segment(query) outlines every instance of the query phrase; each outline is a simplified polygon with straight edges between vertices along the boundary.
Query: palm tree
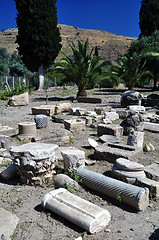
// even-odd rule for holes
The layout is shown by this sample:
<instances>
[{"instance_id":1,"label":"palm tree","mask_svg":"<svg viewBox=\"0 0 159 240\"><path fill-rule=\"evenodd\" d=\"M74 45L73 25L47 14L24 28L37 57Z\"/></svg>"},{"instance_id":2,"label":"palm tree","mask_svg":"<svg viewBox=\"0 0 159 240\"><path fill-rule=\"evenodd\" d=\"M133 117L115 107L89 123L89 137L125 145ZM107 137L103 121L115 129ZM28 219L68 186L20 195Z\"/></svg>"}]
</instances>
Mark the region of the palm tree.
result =
<instances>
[{"instance_id":1,"label":"palm tree","mask_svg":"<svg viewBox=\"0 0 159 240\"><path fill-rule=\"evenodd\" d=\"M145 66L145 61L142 62L141 59L140 55L134 52L131 57L129 54L125 54L124 56L120 56L120 57L116 62L118 65L118 77L119 75L121 79L124 80L126 87L131 90L134 88L135 84L137 84L140 80L141 82L143 78L146 77L151 74L150 71L149 71L144 68Z\"/></svg>"},{"instance_id":2,"label":"palm tree","mask_svg":"<svg viewBox=\"0 0 159 240\"><path fill-rule=\"evenodd\" d=\"M157 82L159 78L159 71L158 67L159 63L159 48L155 47L148 47L150 48L146 48L141 52L140 56L143 61L145 61L145 69L147 69L150 73L150 75L154 81L154 85L153 89L156 90L157 84Z\"/></svg>"},{"instance_id":3,"label":"palm tree","mask_svg":"<svg viewBox=\"0 0 159 240\"><path fill-rule=\"evenodd\" d=\"M118 69L118 67L111 64L107 65L107 66L102 68L102 74L105 76L102 81L99 82L100 87L111 87L118 86L119 82Z\"/></svg>"},{"instance_id":4,"label":"palm tree","mask_svg":"<svg viewBox=\"0 0 159 240\"><path fill-rule=\"evenodd\" d=\"M63 83L68 82L73 82L77 85L78 89L77 97L82 96L87 96L86 89L94 87L95 84L99 81L103 79L102 68L107 65L108 65L109 62L104 59L106 58L99 56L96 54L93 55L93 47L89 53L89 45L88 40L84 43L78 41L78 46L77 48L73 42L72 41L72 45L70 45L72 51L72 55L67 55L63 52L64 58L59 62L58 62L54 65L54 69L55 73L60 74L62 78Z\"/></svg>"}]
</instances>

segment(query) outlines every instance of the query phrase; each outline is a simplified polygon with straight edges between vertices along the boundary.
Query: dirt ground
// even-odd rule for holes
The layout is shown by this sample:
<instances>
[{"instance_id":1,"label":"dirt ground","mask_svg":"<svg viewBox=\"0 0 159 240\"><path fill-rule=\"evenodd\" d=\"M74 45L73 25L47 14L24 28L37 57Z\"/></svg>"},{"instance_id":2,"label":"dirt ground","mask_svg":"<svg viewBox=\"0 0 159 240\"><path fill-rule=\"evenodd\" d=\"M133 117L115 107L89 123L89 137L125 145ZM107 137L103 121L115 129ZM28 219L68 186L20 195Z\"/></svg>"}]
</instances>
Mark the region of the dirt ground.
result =
<instances>
[{"instance_id":1,"label":"dirt ground","mask_svg":"<svg viewBox=\"0 0 159 240\"><path fill-rule=\"evenodd\" d=\"M75 239L82 235L84 240L128 240L134 240L159 239L159 200L151 200L147 209L143 212L139 212L125 204L93 191L93 190L80 186L80 189L75 194L109 211L111 215L111 220L108 226L101 231L91 235L82 229L53 213L42 208L41 201L45 194L54 189L54 183L50 182L41 186L31 186L21 185L19 178L5 182L0 179L0 207L15 213L20 220L14 233L11 237L12 240L62 240ZM38 106L46 103L46 96L48 93L48 104L56 104L76 96L76 89L63 90L61 89L53 89L47 92L34 92L30 97L30 102L28 106L13 107L7 106L6 101L0 101L0 124L9 126L14 128L14 134L18 134L18 123L25 121L34 121L34 117L31 113L31 107ZM102 104L93 104L73 102L71 107L79 107L92 111L94 107L101 106L107 109L120 107L120 98L123 91L104 91L97 89L93 91L88 91L89 96L98 97L102 98ZM98 140L96 128L86 127L86 130L79 133L74 134L73 140L68 143L60 146L73 146L85 151L87 160L95 150L89 148L88 141L88 137ZM145 132L144 143L151 142L157 150L155 152L143 153L136 161L143 164L145 166L150 164L157 160L159 155L159 134L155 133ZM86 166L86 168L99 173L106 174L111 170L112 164L105 161L98 161L92 166ZM38 136L47 135L49 140L50 132L60 128L64 128L64 125L60 123L53 123L50 117L47 129L37 129ZM20 142L17 138L11 137L10 142L11 146L23 144L24 142ZM59 171L63 172L63 164L60 162L58 167ZM5 164L0 164L0 172L6 168ZM122 142L126 144L126 137L122 137Z\"/></svg>"}]
</instances>

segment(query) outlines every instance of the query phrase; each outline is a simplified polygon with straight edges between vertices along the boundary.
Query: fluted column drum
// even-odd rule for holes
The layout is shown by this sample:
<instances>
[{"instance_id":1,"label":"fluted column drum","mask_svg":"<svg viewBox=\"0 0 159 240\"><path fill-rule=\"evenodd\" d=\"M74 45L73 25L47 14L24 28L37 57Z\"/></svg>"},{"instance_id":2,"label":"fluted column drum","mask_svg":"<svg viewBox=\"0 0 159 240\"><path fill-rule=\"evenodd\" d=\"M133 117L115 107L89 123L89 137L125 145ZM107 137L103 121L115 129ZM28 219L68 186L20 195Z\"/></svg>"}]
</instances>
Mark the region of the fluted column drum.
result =
<instances>
[{"instance_id":1,"label":"fluted column drum","mask_svg":"<svg viewBox=\"0 0 159 240\"><path fill-rule=\"evenodd\" d=\"M107 177L101 174L93 172L84 168L79 168L77 171L78 176L82 179L82 183L94 190L95 190L111 197L115 199L117 199L130 205L134 207L138 210L141 211L146 209L149 203L149 191L147 188L143 188L139 187L129 184L123 182L109 177Z\"/></svg>"}]
</instances>

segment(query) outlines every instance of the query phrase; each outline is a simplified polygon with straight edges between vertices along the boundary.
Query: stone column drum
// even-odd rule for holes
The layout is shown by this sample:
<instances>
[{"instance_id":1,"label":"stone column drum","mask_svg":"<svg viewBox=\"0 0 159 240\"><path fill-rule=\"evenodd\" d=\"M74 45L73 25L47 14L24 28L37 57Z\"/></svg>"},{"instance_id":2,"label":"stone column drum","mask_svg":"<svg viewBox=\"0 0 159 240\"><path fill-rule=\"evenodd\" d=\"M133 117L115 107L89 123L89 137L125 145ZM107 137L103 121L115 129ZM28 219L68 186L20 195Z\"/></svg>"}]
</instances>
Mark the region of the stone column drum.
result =
<instances>
[{"instance_id":1,"label":"stone column drum","mask_svg":"<svg viewBox=\"0 0 159 240\"><path fill-rule=\"evenodd\" d=\"M55 169L55 151L58 147L59 146L54 144L34 143L28 143L22 145L18 147L11 147L10 150L11 155L14 156L14 162L16 166L17 170L17 172L19 175L22 182L22 183L32 185L40 185L44 182L47 182L49 178L53 178L52 177L55 172L54 167Z\"/></svg>"},{"instance_id":2,"label":"stone column drum","mask_svg":"<svg viewBox=\"0 0 159 240\"><path fill-rule=\"evenodd\" d=\"M36 136L36 123L34 122L20 122L22 123L18 123L18 130L19 128L18 136L21 137L25 137L23 138L27 137L30 138Z\"/></svg>"},{"instance_id":3,"label":"stone column drum","mask_svg":"<svg viewBox=\"0 0 159 240\"><path fill-rule=\"evenodd\" d=\"M141 211L146 209L149 203L149 192L148 188L143 188L128 184L118 180L108 177L105 176L101 174L93 172L89 170L83 168L79 168L77 172L78 176L82 179L82 183L91 188L94 190L98 191L115 199L119 199L120 197L120 201L124 202L134 207L138 210Z\"/></svg>"}]
</instances>

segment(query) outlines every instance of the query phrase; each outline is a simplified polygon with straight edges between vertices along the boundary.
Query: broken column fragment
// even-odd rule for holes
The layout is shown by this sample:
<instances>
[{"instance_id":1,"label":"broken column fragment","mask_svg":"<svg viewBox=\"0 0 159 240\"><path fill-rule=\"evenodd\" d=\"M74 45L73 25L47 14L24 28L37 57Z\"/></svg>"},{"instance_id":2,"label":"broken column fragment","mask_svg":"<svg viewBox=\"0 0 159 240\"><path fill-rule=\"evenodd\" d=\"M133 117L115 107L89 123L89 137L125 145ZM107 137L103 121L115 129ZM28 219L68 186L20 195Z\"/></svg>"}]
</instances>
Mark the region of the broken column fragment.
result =
<instances>
[{"instance_id":1,"label":"broken column fragment","mask_svg":"<svg viewBox=\"0 0 159 240\"><path fill-rule=\"evenodd\" d=\"M119 199L119 196L122 202L127 203L127 204L132 206L138 210L141 211L146 209L149 203L149 191L147 188L143 188L128 184L118 180L108 177L105 176L101 174L93 172L89 170L83 168L79 168L77 172L78 176L82 179L82 183L88 187L101 193L109 196L115 199Z\"/></svg>"},{"instance_id":2,"label":"broken column fragment","mask_svg":"<svg viewBox=\"0 0 159 240\"><path fill-rule=\"evenodd\" d=\"M115 163L113 167L112 168L112 172L111 172L113 177L128 183L133 184L136 182L136 179L142 179L146 177L144 170L144 166L141 164L134 162L128 160L124 158L118 158Z\"/></svg>"},{"instance_id":3,"label":"broken column fragment","mask_svg":"<svg viewBox=\"0 0 159 240\"><path fill-rule=\"evenodd\" d=\"M15 146L10 148L10 152L11 154L14 158L14 162L21 180L24 184L35 185L40 185L44 182L47 182L49 178L53 178L52 177L55 172L55 151L58 147L59 146L54 144L34 143L27 143L29 144L24 144L20 146Z\"/></svg>"},{"instance_id":4,"label":"broken column fragment","mask_svg":"<svg viewBox=\"0 0 159 240\"><path fill-rule=\"evenodd\" d=\"M94 233L99 231L103 229L108 224L111 219L110 213L106 210L99 207L69 192L65 189L61 188L50 192L46 194L42 200L42 206L52 211L61 216L80 227L91 233Z\"/></svg>"},{"instance_id":5,"label":"broken column fragment","mask_svg":"<svg viewBox=\"0 0 159 240\"><path fill-rule=\"evenodd\" d=\"M35 137L36 135L36 123L34 122L20 122L22 123L18 123L18 127L19 131L18 133L18 137L23 138L28 138Z\"/></svg>"},{"instance_id":6,"label":"broken column fragment","mask_svg":"<svg viewBox=\"0 0 159 240\"><path fill-rule=\"evenodd\" d=\"M12 164L7 168L3 171L2 171L0 175L3 179L8 180L9 180L17 175L17 171L15 163Z\"/></svg>"}]
</instances>

